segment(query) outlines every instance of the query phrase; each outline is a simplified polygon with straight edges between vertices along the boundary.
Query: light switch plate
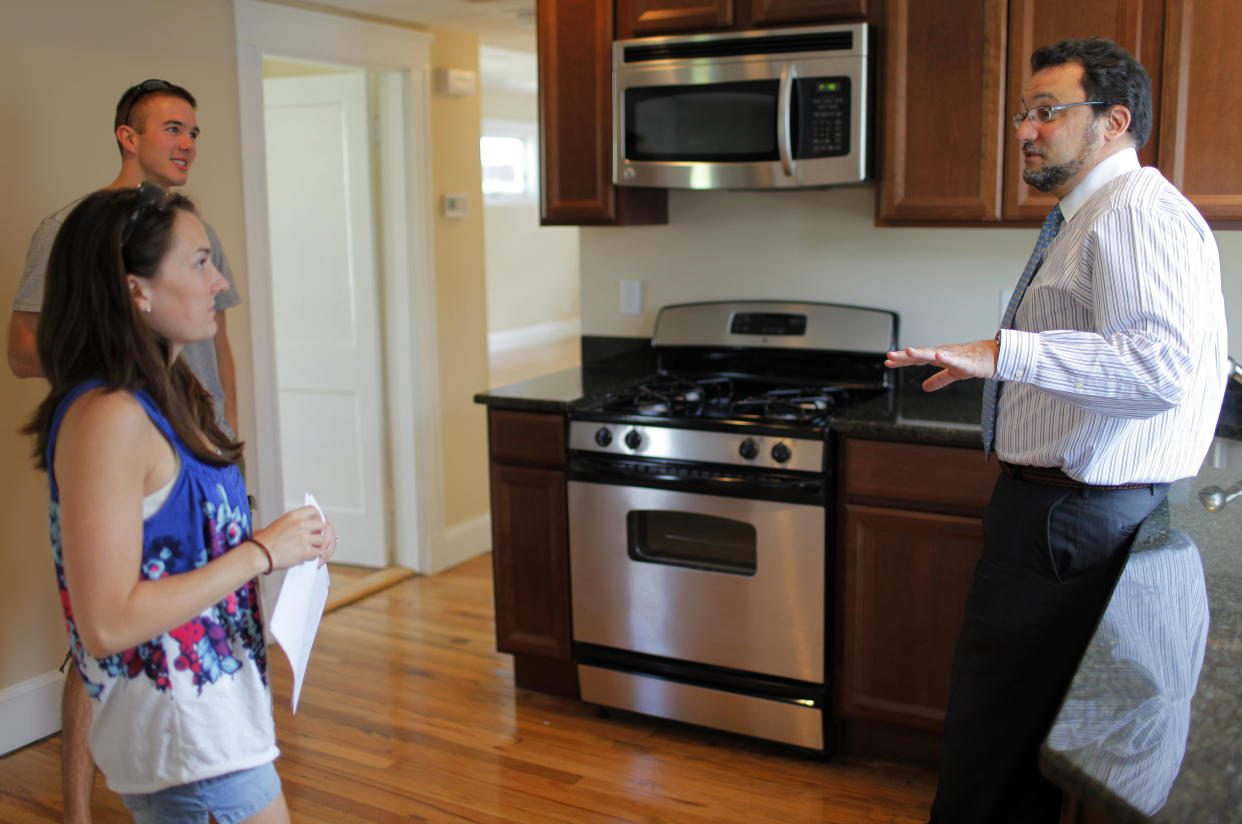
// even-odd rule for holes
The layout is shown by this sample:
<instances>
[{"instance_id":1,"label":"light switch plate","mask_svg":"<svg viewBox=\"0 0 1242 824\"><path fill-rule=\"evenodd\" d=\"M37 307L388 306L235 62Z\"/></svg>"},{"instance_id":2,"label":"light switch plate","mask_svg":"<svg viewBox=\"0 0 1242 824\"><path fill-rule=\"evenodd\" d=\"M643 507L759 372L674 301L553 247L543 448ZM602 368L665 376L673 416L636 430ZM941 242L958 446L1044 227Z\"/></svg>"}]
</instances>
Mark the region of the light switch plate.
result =
<instances>
[{"instance_id":1,"label":"light switch plate","mask_svg":"<svg viewBox=\"0 0 1242 824\"><path fill-rule=\"evenodd\" d=\"M442 213L445 218L463 218L468 215L469 201L468 195L464 193L447 193L442 196Z\"/></svg>"},{"instance_id":2,"label":"light switch plate","mask_svg":"<svg viewBox=\"0 0 1242 824\"><path fill-rule=\"evenodd\" d=\"M640 315L642 311L642 282L633 280L621 280L620 285L620 313L627 315Z\"/></svg>"}]
</instances>

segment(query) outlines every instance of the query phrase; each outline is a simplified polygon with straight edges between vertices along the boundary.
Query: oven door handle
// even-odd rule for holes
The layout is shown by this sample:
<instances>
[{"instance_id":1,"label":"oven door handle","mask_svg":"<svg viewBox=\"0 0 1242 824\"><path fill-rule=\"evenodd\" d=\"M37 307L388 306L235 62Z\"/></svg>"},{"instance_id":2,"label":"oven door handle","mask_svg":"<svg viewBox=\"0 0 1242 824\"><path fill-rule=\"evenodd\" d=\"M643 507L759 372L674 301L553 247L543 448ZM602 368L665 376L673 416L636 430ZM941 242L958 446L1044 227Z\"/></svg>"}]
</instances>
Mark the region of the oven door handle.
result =
<instances>
[{"instance_id":1,"label":"oven door handle","mask_svg":"<svg viewBox=\"0 0 1242 824\"><path fill-rule=\"evenodd\" d=\"M792 111L793 85L797 75L795 64L786 61L782 66L778 94L777 119L777 144L783 172L788 177L793 176L795 169L792 146Z\"/></svg>"},{"instance_id":2,"label":"oven door handle","mask_svg":"<svg viewBox=\"0 0 1242 824\"><path fill-rule=\"evenodd\" d=\"M606 484L679 489L729 495L736 497L766 497L773 496L811 501L821 499L827 484L823 475L796 475L772 472L685 467L678 465L682 472L668 471L671 466L632 460L625 461L583 453L570 453L567 462L567 479Z\"/></svg>"}]
</instances>

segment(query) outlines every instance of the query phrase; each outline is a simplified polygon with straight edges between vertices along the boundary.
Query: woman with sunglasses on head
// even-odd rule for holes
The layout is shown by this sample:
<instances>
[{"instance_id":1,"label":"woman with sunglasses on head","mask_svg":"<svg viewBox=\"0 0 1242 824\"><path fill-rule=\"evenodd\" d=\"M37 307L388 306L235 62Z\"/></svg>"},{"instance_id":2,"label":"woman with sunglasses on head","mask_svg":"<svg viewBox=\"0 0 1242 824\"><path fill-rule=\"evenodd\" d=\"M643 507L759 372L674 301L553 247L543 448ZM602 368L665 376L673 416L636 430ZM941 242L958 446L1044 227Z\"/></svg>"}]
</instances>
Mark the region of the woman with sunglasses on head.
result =
<instances>
[{"instance_id":1,"label":"woman with sunglasses on head","mask_svg":"<svg viewBox=\"0 0 1242 824\"><path fill-rule=\"evenodd\" d=\"M264 529L252 530L244 482L236 465L243 449L217 426L211 400L179 356L185 344L211 338L216 330L214 299L226 283L211 263L208 238L188 199L145 183L137 190L103 190L88 197L71 212L53 243L37 344L40 360L52 388L26 430L36 436L36 462L49 473L51 538L62 604L77 671L95 704L90 736L91 750L112 789L120 794L138 822L256 822L288 822L288 813L274 768L276 746L256 576L316 558L323 564L336 548L335 530L309 506L290 511Z\"/></svg>"}]
</instances>

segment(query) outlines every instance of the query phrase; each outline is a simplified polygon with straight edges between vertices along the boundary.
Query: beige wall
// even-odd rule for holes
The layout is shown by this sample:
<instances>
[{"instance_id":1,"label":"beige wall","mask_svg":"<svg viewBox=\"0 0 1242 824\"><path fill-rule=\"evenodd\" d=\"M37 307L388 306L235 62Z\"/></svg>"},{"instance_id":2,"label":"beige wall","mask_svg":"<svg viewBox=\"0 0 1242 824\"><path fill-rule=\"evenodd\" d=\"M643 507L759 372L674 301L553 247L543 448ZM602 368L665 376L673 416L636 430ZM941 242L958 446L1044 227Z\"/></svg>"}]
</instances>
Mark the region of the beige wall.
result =
<instances>
[{"instance_id":1,"label":"beige wall","mask_svg":"<svg viewBox=\"0 0 1242 824\"><path fill-rule=\"evenodd\" d=\"M88 191L110 183L119 169L119 155L110 134L116 100L129 85L154 76L187 86L199 99L200 153L186 190L198 203L221 237L244 295L246 281L240 167L240 146L232 5L228 0L209 0L192 4L134 0L46 0L36 3L0 3L0 74L7 79L0 90L0 114L6 124L2 164L6 192L0 229L0 292L8 301L19 279L28 241L41 218ZM7 470L0 475L0 511L6 537L0 554L5 572L0 578L0 689L57 668L66 645L59 613L47 534L47 479L31 468L28 439L14 433L44 394L46 384L40 380L18 381L5 369L0 371L0 458ZM250 429L249 323L243 306L228 313L228 327L237 355L243 429Z\"/></svg>"},{"instance_id":2,"label":"beige wall","mask_svg":"<svg viewBox=\"0 0 1242 824\"><path fill-rule=\"evenodd\" d=\"M484 408L472 403L473 394L486 388L488 369L484 259L484 223L479 156L480 120L480 96L448 97L433 91L431 104L433 171L432 190L435 214L435 262L446 524L450 527L488 511L489 496ZM473 35L437 32L431 50L431 63L434 68L460 68L478 72L478 37ZM465 218L446 218L441 215L440 200L445 193L467 193L470 210Z\"/></svg>"},{"instance_id":3,"label":"beige wall","mask_svg":"<svg viewBox=\"0 0 1242 824\"><path fill-rule=\"evenodd\" d=\"M29 238L42 217L89 190L111 182L120 160L109 132L116 100L126 87L151 76L183 84L199 98L200 151L187 188L219 233L244 298L247 286L234 25L231 0L170 3L157 0L42 0L0 3L0 71L7 80L0 89L0 113L6 125L1 179L6 185L0 233L0 293L8 298L17 286ZM472 214L463 221L436 220L435 245L445 476L443 480L447 527L481 516L488 508L484 415L469 399L487 385L481 194L478 158L479 98L432 98L434 194L461 191L471 194ZM19 381L0 369L0 456L7 470L0 477L0 514L6 529L0 556L0 691L58 667L66 645L59 613L47 535L47 480L29 461L30 439L15 434L46 391L43 381ZM247 303L228 312L228 328L237 362L242 434L254 432ZM433 64L477 69L477 37L440 34L433 50Z\"/></svg>"}]
</instances>

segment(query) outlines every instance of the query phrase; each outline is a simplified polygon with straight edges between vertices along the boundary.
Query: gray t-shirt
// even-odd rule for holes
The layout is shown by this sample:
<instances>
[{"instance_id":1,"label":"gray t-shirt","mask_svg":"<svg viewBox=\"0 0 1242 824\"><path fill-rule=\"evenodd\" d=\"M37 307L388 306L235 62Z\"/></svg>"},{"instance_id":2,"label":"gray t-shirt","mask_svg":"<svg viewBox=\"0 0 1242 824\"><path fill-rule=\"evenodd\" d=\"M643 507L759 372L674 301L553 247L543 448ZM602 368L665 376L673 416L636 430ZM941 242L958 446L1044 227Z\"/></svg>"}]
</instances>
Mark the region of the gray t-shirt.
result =
<instances>
[{"instance_id":1,"label":"gray t-shirt","mask_svg":"<svg viewBox=\"0 0 1242 824\"><path fill-rule=\"evenodd\" d=\"M24 269L12 307L13 311L40 312L42 307L44 283L48 261L54 240L66 217L83 198L79 198L43 220L35 232L29 246ZM225 398L219 375L219 370L213 339L187 344L182 351L182 355L190 369L213 397L217 422L227 434L235 436L225 419ZM203 219L203 225L210 241L212 262L228 282L228 290L216 296L216 311L224 311L240 304L241 300L230 268L217 235L209 224Z\"/></svg>"}]
</instances>

